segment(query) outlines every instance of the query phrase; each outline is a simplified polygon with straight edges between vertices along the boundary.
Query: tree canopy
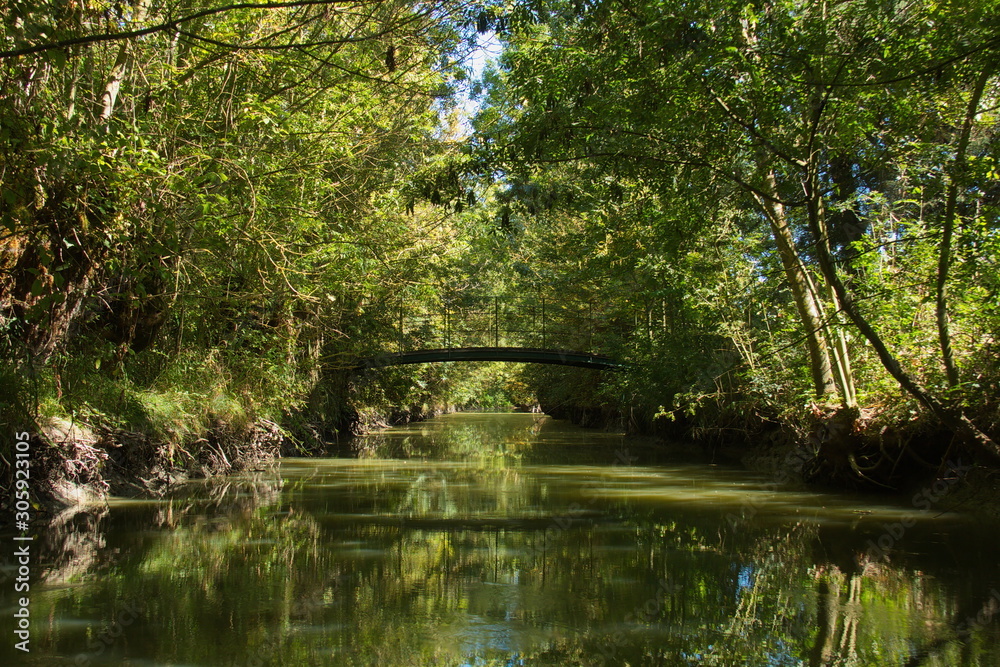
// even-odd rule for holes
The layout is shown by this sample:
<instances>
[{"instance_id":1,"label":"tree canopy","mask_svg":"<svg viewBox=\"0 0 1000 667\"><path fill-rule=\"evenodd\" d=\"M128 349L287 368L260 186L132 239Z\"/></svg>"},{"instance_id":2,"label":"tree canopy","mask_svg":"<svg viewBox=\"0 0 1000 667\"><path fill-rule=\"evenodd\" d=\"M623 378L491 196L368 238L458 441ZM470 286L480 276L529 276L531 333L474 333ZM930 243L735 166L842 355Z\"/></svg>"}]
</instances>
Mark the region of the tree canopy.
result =
<instances>
[{"instance_id":1,"label":"tree canopy","mask_svg":"<svg viewBox=\"0 0 1000 667\"><path fill-rule=\"evenodd\" d=\"M875 478L901 454L860 437L924 414L982 455L999 458L997 341L1000 320L997 111L1000 16L996 2L653 2L550 0L415 3L375 0L213 4L204 0L8 4L0 40L0 244L0 320L18 409L94 409L95 383L111 397L131 394L148 411L159 395L227 396L247 414L320 410L319 394L353 391L343 369L360 350L390 346L398 299L435 302L462 291L566 295L593 304L601 346L633 362L630 371L609 378L526 370L525 379L538 394L559 402L596 404L645 424L673 422L703 433L745 432L779 422L806 434L812 420L845 425L819 458L839 473ZM391 370L372 400L421 402L444 390L446 370ZM489 37L503 49L477 82L469 82L468 55ZM475 118L460 119L460 89L477 91Z\"/></svg>"}]
</instances>

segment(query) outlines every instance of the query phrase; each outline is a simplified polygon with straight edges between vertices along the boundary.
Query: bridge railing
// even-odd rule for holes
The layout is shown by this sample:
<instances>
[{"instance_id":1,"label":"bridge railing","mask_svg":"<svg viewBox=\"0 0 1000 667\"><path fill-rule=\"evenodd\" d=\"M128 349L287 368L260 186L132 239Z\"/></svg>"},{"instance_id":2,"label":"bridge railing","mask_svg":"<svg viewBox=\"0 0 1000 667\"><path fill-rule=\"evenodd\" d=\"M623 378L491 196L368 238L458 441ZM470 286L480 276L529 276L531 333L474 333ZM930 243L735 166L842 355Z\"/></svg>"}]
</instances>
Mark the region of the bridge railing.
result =
<instances>
[{"instance_id":1,"label":"bridge railing","mask_svg":"<svg viewBox=\"0 0 1000 667\"><path fill-rule=\"evenodd\" d=\"M475 348L512 348L601 355L624 361L680 338L688 339L691 347L699 349L718 347L718 335L683 319L683 309L664 299L644 303L608 304L604 302L536 294L504 295L454 293L443 297L403 298L384 297L364 301L364 330L352 331L345 337L347 343L333 355L347 363L358 358L370 358L425 350Z\"/></svg>"},{"instance_id":2,"label":"bridge railing","mask_svg":"<svg viewBox=\"0 0 1000 667\"><path fill-rule=\"evenodd\" d=\"M570 299L555 299L537 296L460 295L434 303L400 301L397 305L396 340L398 350L429 348L508 347L586 351L593 350L596 336L605 328L592 302Z\"/></svg>"}]
</instances>

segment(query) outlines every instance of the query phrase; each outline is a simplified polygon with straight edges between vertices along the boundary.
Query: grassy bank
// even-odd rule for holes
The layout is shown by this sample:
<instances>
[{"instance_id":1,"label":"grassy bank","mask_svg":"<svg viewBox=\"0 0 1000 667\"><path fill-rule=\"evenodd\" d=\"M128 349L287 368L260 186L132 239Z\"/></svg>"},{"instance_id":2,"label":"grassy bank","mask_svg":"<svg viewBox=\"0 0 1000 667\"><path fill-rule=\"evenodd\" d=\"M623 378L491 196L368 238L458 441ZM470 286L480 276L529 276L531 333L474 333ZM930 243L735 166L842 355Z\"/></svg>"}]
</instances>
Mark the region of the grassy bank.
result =
<instances>
[{"instance_id":1,"label":"grassy bank","mask_svg":"<svg viewBox=\"0 0 1000 667\"><path fill-rule=\"evenodd\" d=\"M133 359L105 372L88 364L63 364L39 373L20 373L4 409L3 420L18 432L31 433L33 493L37 502L50 508L100 500L108 495L157 495L187 479L239 472L268 464L277 456L353 454L352 436L388 426L426 418L459 409L502 409L530 403L531 397L518 379L518 370L498 364L432 365L349 370L334 367L295 374L295 368L272 368L229 365L224 354L181 354L157 369ZM13 442L5 442L2 454L6 466L14 459ZM11 501L10 486L2 489L2 504Z\"/></svg>"}]
</instances>

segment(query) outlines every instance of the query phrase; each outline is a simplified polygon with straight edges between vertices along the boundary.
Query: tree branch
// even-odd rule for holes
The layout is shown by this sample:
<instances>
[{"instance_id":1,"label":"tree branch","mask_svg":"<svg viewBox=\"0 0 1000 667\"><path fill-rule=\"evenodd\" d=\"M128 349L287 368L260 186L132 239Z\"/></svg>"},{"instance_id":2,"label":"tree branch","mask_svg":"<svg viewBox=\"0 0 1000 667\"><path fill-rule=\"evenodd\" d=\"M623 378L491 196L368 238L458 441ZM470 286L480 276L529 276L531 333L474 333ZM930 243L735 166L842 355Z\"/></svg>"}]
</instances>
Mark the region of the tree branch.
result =
<instances>
[{"instance_id":1,"label":"tree branch","mask_svg":"<svg viewBox=\"0 0 1000 667\"><path fill-rule=\"evenodd\" d=\"M205 17L228 12L249 9L276 9L311 6L346 4L345 0L297 0L288 2L238 3L207 9L176 19L170 19L149 27L127 31L82 36L5 51L0 51L0 59L17 57L76 46L132 39L162 32L177 32L180 25Z\"/></svg>"}]
</instances>

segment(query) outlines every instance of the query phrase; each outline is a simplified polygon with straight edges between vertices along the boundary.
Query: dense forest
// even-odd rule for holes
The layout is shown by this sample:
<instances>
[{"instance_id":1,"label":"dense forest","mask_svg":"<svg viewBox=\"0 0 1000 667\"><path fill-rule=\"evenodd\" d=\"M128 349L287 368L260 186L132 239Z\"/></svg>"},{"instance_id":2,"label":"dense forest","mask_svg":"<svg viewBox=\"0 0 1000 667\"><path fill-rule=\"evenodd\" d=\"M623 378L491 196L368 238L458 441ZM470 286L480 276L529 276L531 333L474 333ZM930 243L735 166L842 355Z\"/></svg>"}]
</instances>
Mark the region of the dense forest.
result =
<instances>
[{"instance_id":1,"label":"dense forest","mask_svg":"<svg viewBox=\"0 0 1000 667\"><path fill-rule=\"evenodd\" d=\"M227 463L255 438L278 452L323 450L343 432L460 406L534 405L595 424L745 447L780 441L809 447L808 478L891 488L960 455L1000 463L1000 177L998 136L1000 4L992 1L700 2L316 0L225 4L196 0L5 2L0 43L0 334L3 424L51 444L50 467L96 478L108 458ZM392 347L399 301L441 303L460 293L555 296L588 303L600 321L592 344L629 364L622 371L460 364L352 370L352 359Z\"/></svg>"}]
</instances>

